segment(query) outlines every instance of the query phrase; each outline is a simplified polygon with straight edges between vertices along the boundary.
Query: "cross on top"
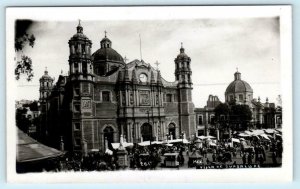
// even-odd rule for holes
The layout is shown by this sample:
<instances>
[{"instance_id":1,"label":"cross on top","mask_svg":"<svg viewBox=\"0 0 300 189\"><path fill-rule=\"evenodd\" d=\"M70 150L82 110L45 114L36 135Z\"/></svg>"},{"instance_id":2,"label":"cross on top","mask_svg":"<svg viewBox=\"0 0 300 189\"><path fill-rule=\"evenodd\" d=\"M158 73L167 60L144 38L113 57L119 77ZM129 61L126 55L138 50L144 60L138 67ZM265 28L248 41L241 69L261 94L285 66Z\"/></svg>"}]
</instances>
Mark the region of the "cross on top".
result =
<instances>
[{"instance_id":1,"label":"cross on top","mask_svg":"<svg viewBox=\"0 0 300 189\"><path fill-rule=\"evenodd\" d=\"M183 42L181 42L181 48L183 48Z\"/></svg>"},{"instance_id":2,"label":"cross on top","mask_svg":"<svg viewBox=\"0 0 300 189\"><path fill-rule=\"evenodd\" d=\"M105 29L104 34L105 32L105 37L107 37L107 31Z\"/></svg>"},{"instance_id":3,"label":"cross on top","mask_svg":"<svg viewBox=\"0 0 300 189\"><path fill-rule=\"evenodd\" d=\"M160 63L157 61L154 63L156 66L158 71Z\"/></svg>"},{"instance_id":4,"label":"cross on top","mask_svg":"<svg viewBox=\"0 0 300 189\"><path fill-rule=\"evenodd\" d=\"M238 67L236 67L236 71L238 72Z\"/></svg>"},{"instance_id":5,"label":"cross on top","mask_svg":"<svg viewBox=\"0 0 300 189\"><path fill-rule=\"evenodd\" d=\"M81 20L79 18L79 27L81 24Z\"/></svg>"},{"instance_id":6,"label":"cross on top","mask_svg":"<svg viewBox=\"0 0 300 189\"><path fill-rule=\"evenodd\" d=\"M128 59L127 59L125 55L124 60L125 64L126 63Z\"/></svg>"}]
</instances>

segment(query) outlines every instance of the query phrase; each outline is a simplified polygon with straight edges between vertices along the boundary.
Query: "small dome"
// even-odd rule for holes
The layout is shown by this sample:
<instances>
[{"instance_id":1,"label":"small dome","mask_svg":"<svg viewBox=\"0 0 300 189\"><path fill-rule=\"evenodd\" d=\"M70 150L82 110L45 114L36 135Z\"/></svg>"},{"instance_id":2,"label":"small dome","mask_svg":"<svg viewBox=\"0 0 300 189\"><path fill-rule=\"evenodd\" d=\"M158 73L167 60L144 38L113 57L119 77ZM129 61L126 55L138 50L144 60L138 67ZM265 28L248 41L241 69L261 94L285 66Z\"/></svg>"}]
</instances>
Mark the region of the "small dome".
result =
<instances>
[{"instance_id":1,"label":"small dome","mask_svg":"<svg viewBox=\"0 0 300 189\"><path fill-rule=\"evenodd\" d=\"M103 43L111 43L111 40L105 36L101 41L100 43L102 44Z\"/></svg>"},{"instance_id":2,"label":"small dome","mask_svg":"<svg viewBox=\"0 0 300 189\"><path fill-rule=\"evenodd\" d=\"M71 39L72 40L79 40L77 39L85 40L89 40L87 36L82 33L76 33L76 35L75 33Z\"/></svg>"},{"instance_id":3,"label":"small dome","mask_svg":"<svg viewBox=\"0 0 300 189\"><path fill-rule=\"evenodd\" d=\"M44 75L39 79L42 80L53 80L53 78L52 78L48 75L48 71L46 69L44 73Z\"/></svg>"},{"instance_id":4,"label":"small dome","mask_svg":"<svg viewBox=\"0 0 300 189\"><path fill-rule=\"evenodd\" d=\"M119 62L124 63L123 57L116 51L112 48L112 43L110 39L106 37L106 30L105 32L105 36L100 42L100 49L93 53L93 58L94 62L102 61L106 61Z\"/></svg>"},{"instance_id":5,"label":"small dome","mask_svg":"<svg viewBox=\"0 0 300 189\"><path fill-rule=\"evenodd\" d=\"M94 52L92 56L93 56L93 58L94 62L101 61L108 61L121 62L123 63L124 61L122 57L118 52L111 48L101 48L99 49L95 52Z\"/></svg>"},{"instance_id":6,"label":"small dome","mask_svg":"<svg viewBox=\"0 0 300 189\"><path fill-rule=\"evenodd\" d=\"M183 47L181 42L180 54L178 54L176 59L178 60L185 59L190 59L190 57L185 53L185 49Z\"/></svg>"},{"instance_id":7,"label":"small dome","mask_svg":"<svg viewBox=\"0 0 300 189\"><path fill-rule=\"evenodd\" d=\"M241 80L241 73L239 72L237 72L233 75L235 76L235 80L229 84L229 86L227 88L225 93L227 94L232 93L246 92L250 92L253 93L253 90L249 84L245 81Z\"/></svg>"},{"instance_id":8,"label":"small dome","mask_svg":"<svg viewBox=\"0 0 300 189\"><path fill-rule=\"evenodd\" d=\"M77 33L73 35L73 37L69 40L89 40L87 36L83 34L83 27L82 27L79 19L79 23L77 27L76 26Z\"/></svg>"}]
</instances>

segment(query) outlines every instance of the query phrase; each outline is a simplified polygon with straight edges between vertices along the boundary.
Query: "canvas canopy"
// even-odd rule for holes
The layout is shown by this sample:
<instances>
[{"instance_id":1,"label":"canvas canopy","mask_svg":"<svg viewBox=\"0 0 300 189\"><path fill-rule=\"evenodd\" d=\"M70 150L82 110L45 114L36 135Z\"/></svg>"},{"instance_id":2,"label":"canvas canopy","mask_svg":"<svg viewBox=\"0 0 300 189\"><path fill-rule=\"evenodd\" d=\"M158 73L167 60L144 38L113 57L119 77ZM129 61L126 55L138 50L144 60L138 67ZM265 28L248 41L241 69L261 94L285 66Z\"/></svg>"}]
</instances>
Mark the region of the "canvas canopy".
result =
<instances>
[{"instance_id":1,"label":"canvas canopy","mask_svg":"<svg viewBox=\"0 0 300 189\"><path fill-rule=\"evenodd\" d=\"M133 143L131 143L123 142L123 146L124 148L128 147L133 146ZM111 144L114 149L118 149L120 145L120 143L111 143Z\"/></svg>"},{"instance_id":2,"label":"canvas canopy","mask_svg":"<svg viewBox=\"0 0 300 189\"><path fill-rule=\"evenodd\" d=\"M17 151L17 163L33 162L43 160L54 158L58 157L63 155L64 153L58 150L45 145L40 143L29 136L20 130L18 128L17 133L18 131Z\"/></svg>"},{"instance_id":3,"label":"canvas canopy","mask_svg":"<svg viewBox=\"0 0 300 189\"><path fill-rule=\"evenodd\" d=\"M235 138L232 138L232 142L240 143L240 140Z\"/></svg>"},{"instance_id":4,"label":"canvas canopy","mask_svg":"<svg viewBox=\"0 0 300 189\"><path fill-rule=\"evenodd\" d=\"M189 144L190 142L186 139L174 139L172 140L168 140L168 143L180 143Z\"/></svg>"}]
</instances>

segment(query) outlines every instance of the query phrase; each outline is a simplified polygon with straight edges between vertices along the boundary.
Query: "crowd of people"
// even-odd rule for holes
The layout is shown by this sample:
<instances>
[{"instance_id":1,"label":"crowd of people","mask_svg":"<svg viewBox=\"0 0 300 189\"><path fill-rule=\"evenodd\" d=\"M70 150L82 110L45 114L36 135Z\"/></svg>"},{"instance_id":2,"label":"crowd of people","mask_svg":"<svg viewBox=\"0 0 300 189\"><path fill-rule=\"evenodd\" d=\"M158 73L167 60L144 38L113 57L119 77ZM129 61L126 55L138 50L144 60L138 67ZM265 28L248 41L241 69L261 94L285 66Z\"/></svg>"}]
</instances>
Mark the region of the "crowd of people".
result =
<instances>
[{"instance_id":1,"label":"crowd of people","mask_svg":"<svg viewBox=\"0 0 300 189\"><path fill-rule=\"evenodd\" d=\"M124 167L131 169L137 169L141 170L148 169L154 169L165 166L165 159L164 154L176 153L176 160L179 164L179 166L193 167L200 164L202 165L225 164L240 164L244 165L251 164L257 164L261 166L267 166L272 167L279 166L281 162L277 160L281 158L283 149L282 146L282 140L263 141L252 138L249 138L239 143L233 143L230 139L217 141L212 147L208 141L202 141L200 146L195 142L192 141L190 144L176 143L172 145L159 144L155 144L148 146L143 146L135 145L126 149L128 160L128 165ZM111 149L113 153L111 154L100 152L91 152L86 155L74 152L72 153L68 152L61 157L47 161L44 171L94 171L117 170L125 168L120 166L118 160L117 149ZM194 156L198 158L195 162L193 166L190 166L190 160ZM266 161L268 157L269 161L267 163Z\"/></svg>"}]
</instances>

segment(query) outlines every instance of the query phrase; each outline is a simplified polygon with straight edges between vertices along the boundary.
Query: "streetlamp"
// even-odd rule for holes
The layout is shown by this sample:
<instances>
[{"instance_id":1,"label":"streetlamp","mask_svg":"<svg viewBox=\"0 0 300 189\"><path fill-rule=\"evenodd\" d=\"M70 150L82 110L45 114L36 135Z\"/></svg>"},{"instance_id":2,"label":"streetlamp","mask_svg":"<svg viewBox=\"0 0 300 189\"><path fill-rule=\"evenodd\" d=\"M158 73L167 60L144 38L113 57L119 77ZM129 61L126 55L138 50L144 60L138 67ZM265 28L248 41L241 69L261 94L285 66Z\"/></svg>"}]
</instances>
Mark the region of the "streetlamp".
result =
<instances>
[{"instance_id":1,"label":"streetlamp","mask_svg":"<svg viewBox=\"0 0 300 189\"><path fill-rule=\"evenodd\" d=\"M169 135L168 133L166 134L167 138L167 142L168 144L168 139Z\"/></svg>"}]
</instances>

